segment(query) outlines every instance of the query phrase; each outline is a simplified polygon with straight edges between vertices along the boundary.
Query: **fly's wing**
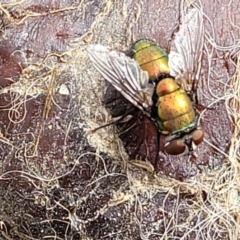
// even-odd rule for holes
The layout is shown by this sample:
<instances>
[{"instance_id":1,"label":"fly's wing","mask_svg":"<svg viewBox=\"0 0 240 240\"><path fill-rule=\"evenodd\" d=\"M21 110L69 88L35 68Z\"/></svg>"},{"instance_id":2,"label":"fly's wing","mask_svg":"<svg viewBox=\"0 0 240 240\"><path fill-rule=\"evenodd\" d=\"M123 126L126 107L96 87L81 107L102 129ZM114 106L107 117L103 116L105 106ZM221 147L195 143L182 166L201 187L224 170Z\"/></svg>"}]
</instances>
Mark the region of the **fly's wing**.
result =
<instances>
[{"instance_id":1,"label":"fly's wing","mask_svg":"<svg viewBox=\"0 0 240 240\"><path fill-rule=\"evenodd\" d=\"M127 56L123 53L113 50L111 51L107 48L101 45L90 45L88 49L88 53L91 61L100 74L109 82L128 100L134 105L144 112L150 118L150 108L152 105L152 98L154 87L152 84L148 83L149 78L147 72L141 70L140 67L135 60Z\"/></svg>"},{"instance_id":2,"label":"fly's wing","mask_svg":"<svg viewBox=\"0 0 240 240\"><path fill-rule=\"evenodd\" d=\"M182 87L185 91L190 92L196 90L196 86L199 79L201 64L202 54L204 42L204 36L203 13L201 7L194 3L194 5L186 6L184 0L182 2L182 22L179 30L176 34L171 49L169 56L169 61L170 73Z\"/></svg>"}]
</instances>

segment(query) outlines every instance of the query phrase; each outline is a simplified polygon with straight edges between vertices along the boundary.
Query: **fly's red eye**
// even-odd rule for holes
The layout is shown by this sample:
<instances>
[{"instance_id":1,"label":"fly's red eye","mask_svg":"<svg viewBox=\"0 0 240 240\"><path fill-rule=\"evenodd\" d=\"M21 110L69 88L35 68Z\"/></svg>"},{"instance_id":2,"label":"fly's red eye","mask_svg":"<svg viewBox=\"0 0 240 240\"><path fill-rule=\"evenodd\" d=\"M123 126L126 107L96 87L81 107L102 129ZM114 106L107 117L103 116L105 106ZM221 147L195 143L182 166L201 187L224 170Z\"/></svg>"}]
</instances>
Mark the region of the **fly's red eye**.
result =
<instances>
[{"instance_id":1,"label":"fly's red eye","mask_svg":"<svg viewBox=\"0 0 240 240\"><path fill-rule=\"evenodd\" d=\"M180 139L176 139L166 143L164 149L165 147L165 150L168 154L173 155L177 155L181 154L185 151L186 147L184 142L182 142L184 141Z\"/></svg>"},{"instance_id":2,"label":"fly's red eye","mask_svg":"<svg viewBox=\"0 0 240 240\"><path fill-rule=\"evenodd\" d=\"M204 136L204 131L200 129L195 130L192 134L192 139L194 143L196 146L200 144L203 140Z\"/></svg>"}]
</instances>

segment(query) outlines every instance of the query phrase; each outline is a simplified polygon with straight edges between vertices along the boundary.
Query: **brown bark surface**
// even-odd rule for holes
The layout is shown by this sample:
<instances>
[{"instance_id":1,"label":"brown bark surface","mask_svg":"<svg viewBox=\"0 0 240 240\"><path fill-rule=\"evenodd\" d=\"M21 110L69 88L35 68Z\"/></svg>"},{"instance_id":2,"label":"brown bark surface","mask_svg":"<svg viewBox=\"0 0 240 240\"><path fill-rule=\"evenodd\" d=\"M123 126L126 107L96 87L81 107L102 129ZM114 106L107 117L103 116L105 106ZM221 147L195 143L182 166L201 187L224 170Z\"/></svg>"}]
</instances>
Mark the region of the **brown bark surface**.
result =
<instances>
[{"instance_id":1,"label":"brown bark surface","mask_svg":"<svg viewBox=\"0 0 240 240\"><path fill-rule=\"evenodd\" d=\"M201 118L201 125L205 132L205 139L197 151L198 157L192 160L187 157L170 157L161 150L165 139L160 135L160 152L157 140L157 131L153 123L144 116L140 111L136 111L131 121L117 126L113 125L91 133L97 127L111 121L111 116L132 107L124 98L103 80L90 63L86 50L89 44L101 44L128 53L133 42L143 38L155 40L160 46L169 52L171 43L180 23L180 1L171 1L152 0L146 1L82 0L72 1L46 0L40 1L32 0L8 1L0 0L0 7L0 207L0 239L151 239L238 239L239 219L239 143L239 96L238 89L239 79L233 75L238 72L238 58L240 31L239 1L212 1L202 0L206 35L201 76L197 92L199 104L206 107Z\"/></svg>"}]
</instances>

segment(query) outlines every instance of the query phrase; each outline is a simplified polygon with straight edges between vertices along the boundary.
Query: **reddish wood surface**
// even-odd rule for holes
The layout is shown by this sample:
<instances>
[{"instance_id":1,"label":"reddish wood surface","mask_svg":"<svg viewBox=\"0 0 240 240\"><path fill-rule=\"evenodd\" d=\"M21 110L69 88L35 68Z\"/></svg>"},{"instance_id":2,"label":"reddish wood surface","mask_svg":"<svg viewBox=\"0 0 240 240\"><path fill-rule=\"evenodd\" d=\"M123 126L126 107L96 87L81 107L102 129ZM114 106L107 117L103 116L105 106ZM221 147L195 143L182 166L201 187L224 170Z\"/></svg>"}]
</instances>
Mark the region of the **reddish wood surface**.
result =
<instances>
[{"instance_id":1,"label":"reddish wood surface","mask_svg":"<svg viewBox=\"0 0 240 240\"><path fill-rule=\"evenodd\" d=\"M89 123L86 116L101 120L95 107L101 105L103 91L106 83L94 71L86 55L86 48L89 43L100 43L127 52L134 41L143 38L153 39L162 47L168 51L174 33L179 25L180 17L179 2L171 3L159 0L141 1L47 1L24 0L12 4L2 0L0 14L0 84L1 88L0 103L0 189L1 215L0 236L6 239L43 239L48 236L59 239L159 239L163 238L176 239L195 239L198 232L193 226L207 218L207 212L194 211L194 202L206 203L208 193L204 190L199 192L191 187L192 181L187 187L172 179L187 181L191 177L201 177L209 171L213 172L224 164L225 157L206 143L202 143L198 150L199 157L194 161L184 158L170 157L157 150L155 126L138 111L136 117L140 123L127 134L120 136L131 158L147 159L154 165L157 176L164 180L156 180L152 175L141 169L136 177L143 185L134 191L127 170L106 152L94 153L101 143L96 146L90 145L85 131ZM229 51L213 50L210 75L210 90L207 81L209 68L206 52L204 52L202 69L198 92L199 102L205 107L224 94L225 86L235 70L234 65L238 48L236 47ZM213 23L216 44L223 46L237 44L240 36L239 25L239 1L223 2L202 0L204 11ZM205 138L224 152L228 151L233 128L227 114L224 101L219 101L206 111L201 120L201 125L205 132ZM219 231L212 229L205 229L199 239L207 239L209 232L213 239L230 239L226 230ZM59 92L62 86L66 86L70 94L64 95ZM134 138L142 141L137 151ZM210 23L206 20L206 31L211 33ZM206 47L211 51L211 46L206 42ZM161 136L161 149L164 140Z\"/></svg>"}]
</instances>

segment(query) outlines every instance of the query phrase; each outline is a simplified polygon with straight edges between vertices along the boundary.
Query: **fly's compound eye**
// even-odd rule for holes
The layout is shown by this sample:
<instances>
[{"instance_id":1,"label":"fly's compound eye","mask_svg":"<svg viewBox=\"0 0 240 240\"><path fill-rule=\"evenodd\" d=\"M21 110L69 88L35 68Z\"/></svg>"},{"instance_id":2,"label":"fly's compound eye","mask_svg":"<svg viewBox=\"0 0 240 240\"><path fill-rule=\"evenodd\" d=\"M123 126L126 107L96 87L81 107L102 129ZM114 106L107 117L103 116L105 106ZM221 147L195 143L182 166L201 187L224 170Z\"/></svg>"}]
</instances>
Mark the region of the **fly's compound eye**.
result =
<instances>
[{"instance_id":1,"label":"fly's compound eye","mask_svg":"<svg viewBox=\"0 0 240 240\"><path fill-rule=\"evenodd\" d=\"M197 129L193 131L191 135L188 136L191 138L179 139L175 139L166 143L164 147L166 152L171 155L183 155L188 154L190 149L193 151L196 149L199 144L203 141L204 135L204 131L200 129Z\"/></svg>"},{"instance_id":2,"label":"fly's compound eye","mask_svg":"<svg viewBox=\"0 0 240 240\"><path fill-rule=\"evenodd\" d=\"M164 147L166 152L170 155L179 155L185 152L186 150L186 146L183 140L181 139L176 139L166 143Z\"/></svg>"},{"instance_id":3,"label":"fly's compound eye","mask_svg":"<svg viewBox=\"0 0 240 240\"><path fill-rule=\"evenodd\" d=\"M203 140L204 136L204 131L200 129L195 130L192 134L192 138L193 142L196 146L200 144Z\"/></svg>"}]
</instances>

